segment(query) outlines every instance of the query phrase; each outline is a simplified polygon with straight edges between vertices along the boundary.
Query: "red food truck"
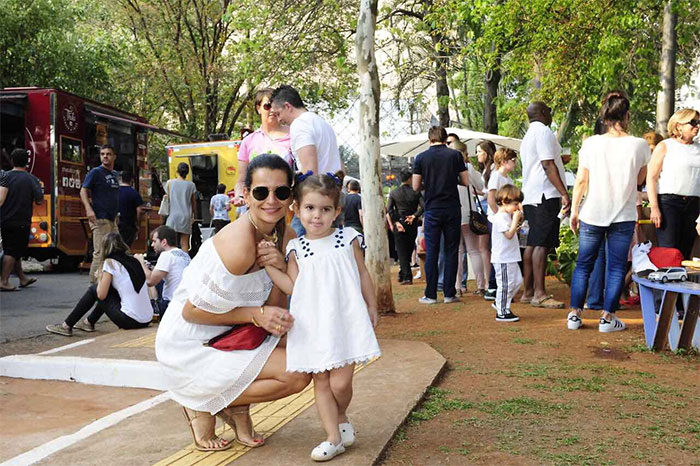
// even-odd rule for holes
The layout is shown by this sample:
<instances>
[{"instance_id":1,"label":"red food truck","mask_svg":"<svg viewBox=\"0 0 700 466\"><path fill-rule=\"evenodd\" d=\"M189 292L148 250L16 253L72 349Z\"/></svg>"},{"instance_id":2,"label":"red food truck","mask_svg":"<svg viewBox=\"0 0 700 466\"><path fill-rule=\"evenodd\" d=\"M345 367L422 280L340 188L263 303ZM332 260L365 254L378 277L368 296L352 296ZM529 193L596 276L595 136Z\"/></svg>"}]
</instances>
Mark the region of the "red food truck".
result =
<instances>
[{"instance_id":1,"label":"red food truck","mask_svg":"<svg viewBox=\"0 0 700 466\"><path fill-rule=\"evenodd\" d=\"M118 152L114 170L132 172L144 201L159 204L162 194L162 186L158 178L147 166L148 130L166 131L151 125L142 117L56 89L27 87L23 88L7 88L0 90L0 144L2 169L9 169L9 155L16 147L28 149L30 157L29 171L42 182L45 202L39 206L34 206L28 254L40 260L55 258L67 265L74 265L84 258L88 250L89 229L79 193L87 171L100 164L99 147L109 143ZM156 209L143 217L141 221L138 238L131 247L135 253L146 250L149 232L161 223Z\"/></svg>"}]
</instances>

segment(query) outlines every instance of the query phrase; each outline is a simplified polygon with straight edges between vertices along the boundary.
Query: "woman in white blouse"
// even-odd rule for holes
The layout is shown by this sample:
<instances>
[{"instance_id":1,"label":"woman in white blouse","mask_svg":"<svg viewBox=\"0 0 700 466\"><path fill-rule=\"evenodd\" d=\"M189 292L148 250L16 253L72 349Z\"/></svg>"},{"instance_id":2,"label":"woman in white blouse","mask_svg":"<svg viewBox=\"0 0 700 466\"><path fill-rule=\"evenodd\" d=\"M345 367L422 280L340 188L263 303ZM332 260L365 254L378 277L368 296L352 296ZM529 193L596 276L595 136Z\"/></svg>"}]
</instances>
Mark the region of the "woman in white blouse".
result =
<instances>
[{"instance_id":1,"label":"woman in white blouse","mask_svg":"<svg viewBox=\"0 0 700 466\"><path fill-rule=\"evenodd\" d=\"M694 220L698 217L700 193L700 142L696 141L700 127L700 111L686 108L678 111L671 117L668 123L669 138L659 143L656 147L649 165L647 176L647 189L651 211L651 219L656 227L659 246L679 249L685 258L689 258L696 235Z\"/></svg>"}]
</instances>

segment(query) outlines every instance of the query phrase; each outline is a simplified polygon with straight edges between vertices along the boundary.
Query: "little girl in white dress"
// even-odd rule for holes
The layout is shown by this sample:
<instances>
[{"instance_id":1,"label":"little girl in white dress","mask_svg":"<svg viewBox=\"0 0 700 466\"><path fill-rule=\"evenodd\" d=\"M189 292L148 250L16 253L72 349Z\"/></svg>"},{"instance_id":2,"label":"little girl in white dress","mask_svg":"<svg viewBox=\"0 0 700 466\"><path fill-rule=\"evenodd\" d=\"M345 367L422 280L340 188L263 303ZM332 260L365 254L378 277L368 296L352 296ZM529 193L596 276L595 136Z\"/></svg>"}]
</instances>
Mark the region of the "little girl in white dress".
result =
<instances>
[{"instance_id":1,"label":"little girl in white dress","mask_svg":"<svg viewBox=\"0 0 700 466\"><path fill-rule=\"evenodd\" d=\"M269 266L265 268L275 284L284 292L291 295L290 310L295 319L287 341L287 371L312 373L316 403L322 424L327 434L327 439L312 450L311 458L317 461L326 461L344 452L355 440L354 430L347 418L346 411L352 397L352 380L355 363L367 361L381 354L373 329L378 319L374 289L363 258L364 237L352 228L335 228L331 226L339 213L340 181L334 174L317 176L298 175L295 191L295 213L306 230L306 234L289 242L287 248L287 273Z\"/></svg>"}]
</instances>

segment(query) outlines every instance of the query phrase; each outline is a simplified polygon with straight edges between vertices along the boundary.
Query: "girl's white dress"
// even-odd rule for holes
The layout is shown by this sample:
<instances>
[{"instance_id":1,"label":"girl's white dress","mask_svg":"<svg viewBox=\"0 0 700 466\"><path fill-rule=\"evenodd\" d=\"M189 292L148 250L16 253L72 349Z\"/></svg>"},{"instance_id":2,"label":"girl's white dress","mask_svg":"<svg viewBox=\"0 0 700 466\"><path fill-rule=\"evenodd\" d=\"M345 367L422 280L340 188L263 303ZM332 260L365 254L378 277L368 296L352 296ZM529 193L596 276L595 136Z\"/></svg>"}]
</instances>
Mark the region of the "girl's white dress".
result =
<instances>
[{"instance_id":1,"label":"girl's white dress","mask_svg":"<svg viewBox=\"0 0 700 466\"><path fill-rule=\"evenodd\" d=\"M287 341L287 371L294 372L318 373L350 364L366 361L381 354L362 294L359 273L353 250L353 241L357 240L364 249L364 237L354 229L340 227L325 238L310 240L304 236L291 240L287 247L287 258L294 252L299 268L290 303L290 311L295 320Z\"/></svg>"},{"instance_id":2,"label":"girl's white dress","mask_svg":"<svg viewBox=\"0 0 700 466\"><path fill-rule=\"evenodd\" d=\"M197 255L183 271L182 279L160 324L156 336L156 356L168 380L170 394L175 401L191 409L216 413L230 404L255 380L272 352L279 342L279 338L271 335L255 350L223 351L202 345L208 340L230 329L230 326L218 326L194 324L185 321L181 315L186 300L204 311L220 314L242 306L260 306L265 303L273 285L264 269L240 276L228 273L211 240L203 243Z\"/></svg>"}]
</instances>

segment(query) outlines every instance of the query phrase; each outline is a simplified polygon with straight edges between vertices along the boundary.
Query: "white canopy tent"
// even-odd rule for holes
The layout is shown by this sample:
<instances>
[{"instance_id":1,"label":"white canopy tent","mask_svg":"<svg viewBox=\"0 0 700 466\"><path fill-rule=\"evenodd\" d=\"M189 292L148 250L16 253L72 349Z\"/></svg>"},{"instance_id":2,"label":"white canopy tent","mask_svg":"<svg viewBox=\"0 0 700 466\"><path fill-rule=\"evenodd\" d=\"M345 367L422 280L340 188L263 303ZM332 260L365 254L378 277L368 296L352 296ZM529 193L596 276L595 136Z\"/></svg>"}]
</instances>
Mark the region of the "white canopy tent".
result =
<instances>
[{"instance_id":1,"label":"white canopy tent","mask_svg":"<svg viewBox=\"0 0 700 466\"><path fill-rule=\"evenodd\" d=\"M391 141L381 141L380 148L381 155L387 156L404 157L414 157L429 147L429 143L426 132L422 134L405 136ZM447 133L453 133L457 134L462 142L466 144L470 155L475 155L476 151L476 147L481 141L488 140L492 141L498 147L507 147L519 152L521 141L520 139L457 128L446 128Z\"/></svg>"}]
</instances>

